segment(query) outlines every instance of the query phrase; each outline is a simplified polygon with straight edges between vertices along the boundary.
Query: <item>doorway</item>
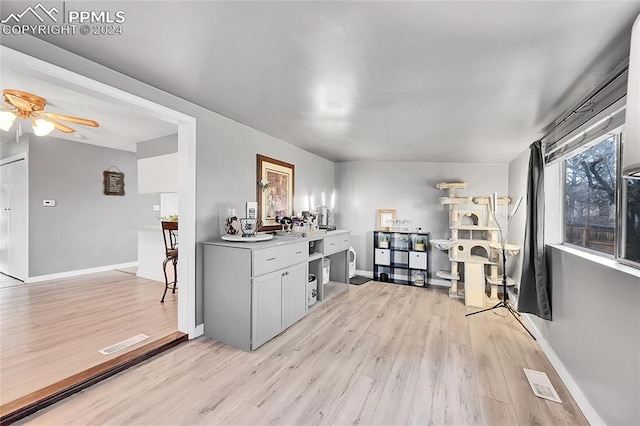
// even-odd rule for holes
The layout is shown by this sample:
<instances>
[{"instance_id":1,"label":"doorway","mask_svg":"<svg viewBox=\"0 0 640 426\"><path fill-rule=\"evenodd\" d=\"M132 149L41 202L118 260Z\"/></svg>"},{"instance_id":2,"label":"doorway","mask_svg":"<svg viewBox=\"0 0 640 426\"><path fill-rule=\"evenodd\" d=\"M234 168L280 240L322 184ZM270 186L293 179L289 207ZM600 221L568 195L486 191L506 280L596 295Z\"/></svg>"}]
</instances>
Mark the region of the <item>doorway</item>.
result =
<instances>
[{"instance_id":1,"label":"doorway","mask_svg":"<svg viewBox=\"0 0 640 426\"><path fill-rule=\"evenodd\" d=\"M155 117L177 125L178 129L178 141L179 169L186 171L179 176L179 197L181 248L178 270L181 283L178 301L178 331L188 334L189 338L194 338L204 333L201 326L196 329L195 272L195 179L196 122L195 118L124 91L99 82L6 47L0 45L0 54L4 66L19 70L25 70L40 78L58 85L86 93L114 103L126 104L145 111Z\"/></svg>"},{"instance_id":2,"label":"doorway","mask_svg":"<svg viewBox=\"0 0 640 426\"><path fill-rule=\"evenodd\" d=\"M28 238L28 200L27 196L28 180L28 167L26 153L0 161L0 272L16 279L23 281L28 277L28 248L27 244Z\"/></svg>"}]
</instances>

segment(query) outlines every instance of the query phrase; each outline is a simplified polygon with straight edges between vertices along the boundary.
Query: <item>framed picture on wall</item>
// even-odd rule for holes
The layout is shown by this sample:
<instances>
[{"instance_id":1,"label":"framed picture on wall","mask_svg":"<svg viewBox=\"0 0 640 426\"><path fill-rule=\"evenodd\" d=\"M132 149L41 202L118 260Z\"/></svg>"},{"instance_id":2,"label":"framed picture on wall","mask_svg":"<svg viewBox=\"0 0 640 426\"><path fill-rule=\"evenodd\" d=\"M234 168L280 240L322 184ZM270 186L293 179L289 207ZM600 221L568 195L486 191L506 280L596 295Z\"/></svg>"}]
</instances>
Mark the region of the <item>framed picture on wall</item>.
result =
<instances>
[{"instance_id":1,"label":"framed picture on wall","mask_svg":"<svg viewBox=\"0 0 640 426\"><path fill-rule=\"evenodd\" d=\"M388 209L378 209L377 212L377 223L376 230L381 231L388 231L392 229L393 223L396 219L397 213L396 215L396 210Z\"/></svg>"},{"instance_id":2,"label":"framed picture on wall","mask_svg":"<svg viewBox=\"0 0 640 426\"><path fill-rule=\"evenodd\" d=\"M104 170L103 173L103 181L104 189L103 191L105 195L125 196L125 184L124 180L125 174L121 172L117 172L108 170Z\"/></svg>"},{"instance_id":3,"label":"framed picture on wall","mask_svg":"<svg viewBox=\"0 0 640 426\"><path fill-rule=\"evenodd\" d=\"M258 154L257 157L257 178L258 186L257 190L258 210L258 221L263 225L257 230L261 231L278 230L282 227L277 221L278 218L293 215L294 181L295 183L295 166L291 164L275 159Z\"/></svg>"}]
</instances>

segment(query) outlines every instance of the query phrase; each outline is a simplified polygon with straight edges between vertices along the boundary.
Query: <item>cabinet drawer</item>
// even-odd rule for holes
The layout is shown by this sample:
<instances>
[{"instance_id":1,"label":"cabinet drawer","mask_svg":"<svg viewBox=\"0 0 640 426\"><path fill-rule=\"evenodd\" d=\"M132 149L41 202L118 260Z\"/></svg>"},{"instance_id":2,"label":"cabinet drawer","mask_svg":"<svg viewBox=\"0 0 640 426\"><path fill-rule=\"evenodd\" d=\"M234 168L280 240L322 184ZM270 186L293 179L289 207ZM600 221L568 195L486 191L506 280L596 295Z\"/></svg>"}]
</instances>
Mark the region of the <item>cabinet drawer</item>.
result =
<instances>
[{"instance_id":1,"label":"cabinet drawer","mask_svg":"<svg viewBox=\"0 0 640 426\"><path fill-rule=\"evenodd\" d=\"M341 234L339 235L328 236L324 238L324 254L325 256L333 254L342 251L348 250L350 245L350 241L349 234Z\"/></svg>"},{"instance_id":2,"label":"cabinet drawer","mask_svg":"<svg viewBox=\"0 0 640 426\"><path fill-rule=\"evenodd\" d=\"M374 263L377 265L386 265L386 266L390 265L391 257L390 255L391 253L389 249L375 249L375 258Z\"/></svg>"},{"instance_id":3,"label":"cabinet drawer","mask_svg":"<svg viewBox=\"0 0 640 426\"><path fill-rule=\"evenodd\" d=\"M415 252L411 251L409 254L409 268L416 269L427 269L427 252Z\"/></svg>"},{"instance_id":4,"label":"cabinet drawer","mask_svg":"<svg viewBox=\"0 0 640 426\"><path fill-rule=\"evenodd\" d=\"M252 276L256 277L264 274L270 272L303 262L308 259L308 241L297 243L289 244L282 246L263 249L253 251L253 255Z\"/></svg>"}]
</instances>

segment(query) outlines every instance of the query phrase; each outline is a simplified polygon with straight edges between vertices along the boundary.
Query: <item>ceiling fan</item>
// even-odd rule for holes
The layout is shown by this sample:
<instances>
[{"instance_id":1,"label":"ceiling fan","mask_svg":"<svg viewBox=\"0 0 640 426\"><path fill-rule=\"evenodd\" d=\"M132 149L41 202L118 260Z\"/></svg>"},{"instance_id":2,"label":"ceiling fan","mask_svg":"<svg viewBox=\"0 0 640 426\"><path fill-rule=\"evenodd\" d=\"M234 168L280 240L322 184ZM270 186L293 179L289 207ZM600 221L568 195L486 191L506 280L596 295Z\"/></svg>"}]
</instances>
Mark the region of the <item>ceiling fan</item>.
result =
<instances>
[{"instance_id":1,"label":"ceiling fan","mask_svg":"<svg viewBox=\"0 0 640 426\"><path fill-rule=\"evenodd\" d=\"M0 111L0 129L8 132L16 118L31 120L35 135L43 136L48 134L55 129L64 133L74 133L76 130L58 121L63 121L71 123L94 127L99 127L99 123L93 120L79 117L48 112L45 111L46 99L23 91L8 89L2 91L5 102L13 107L11 108L0 105L1 108L7 111ZM20 133L21 127L20 122L18 125L18 130Z\"/></svg>"}]
</instances>

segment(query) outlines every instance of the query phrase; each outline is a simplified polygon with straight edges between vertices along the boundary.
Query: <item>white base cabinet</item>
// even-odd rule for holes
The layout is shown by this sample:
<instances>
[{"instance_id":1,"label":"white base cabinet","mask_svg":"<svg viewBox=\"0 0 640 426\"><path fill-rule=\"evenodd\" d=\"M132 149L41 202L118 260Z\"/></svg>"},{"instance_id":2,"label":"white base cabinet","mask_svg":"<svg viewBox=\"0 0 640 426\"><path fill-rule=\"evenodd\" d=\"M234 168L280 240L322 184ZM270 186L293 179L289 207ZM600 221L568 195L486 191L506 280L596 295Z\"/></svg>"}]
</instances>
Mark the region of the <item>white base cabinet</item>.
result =
<instances>
[{"instance_id":1,"label":"white base cabinet","mask_svg":"<svg viewBox=\"0 0 640 426\"><path fill-rule=\"evenodd\" d=\"M318 286L318 300L323 301L348 289L347 251L349 246L349 231L333 231L330 236L311 239L303 238L278 237L266 242L252 243L217 241L204 243L203 257L204 265L204 310L205 334L209 337L247 351L256 349L305 316L309 310L307 299L308 273L314 274L319 282L322 276L320 269L323 256L331 257L330 283ZM315 249L310 256L310 247Z\"/></svg>"},{"instance_id":2,"label":"white base cabinet","mask_svg":"<svg viewBox=\"0 0 640 426\"><path fill-rule=\"evenodd\" d=\"M306 286L307 264L300 264L295 266L259 277L253 279L252 292L252 348L260 346L302 318L306 312Z\"/></svg>"}]
</instances>

